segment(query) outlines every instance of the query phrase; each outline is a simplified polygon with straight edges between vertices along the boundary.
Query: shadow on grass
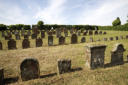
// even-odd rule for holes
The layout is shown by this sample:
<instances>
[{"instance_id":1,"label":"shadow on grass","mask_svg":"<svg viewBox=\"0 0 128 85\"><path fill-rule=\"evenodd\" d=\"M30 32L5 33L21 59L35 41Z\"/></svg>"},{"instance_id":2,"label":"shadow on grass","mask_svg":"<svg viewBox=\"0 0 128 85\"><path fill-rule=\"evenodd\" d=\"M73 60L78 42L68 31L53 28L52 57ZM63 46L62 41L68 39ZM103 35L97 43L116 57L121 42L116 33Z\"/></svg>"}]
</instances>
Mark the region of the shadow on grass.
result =
<instances>
[{"instance_id":1,"label":"shadow on grass","mask_svg":"<svg viewBox=\"0 0 128 85\"><path fill-rule=\"evenodd\" d=\"M57 75L57 73L50 73L52 74L41 75L40 78L42 78L51 77Z\"/></svg>"},{"instance_id":2,"label":"shadow on grass","mask_svg":"<svg viewBox=\"0 0 128 85\"><path fill-rule=\"evenodd\" d=\"M122 64L128 63L128 61L125 61L121 63L114 63L116 64L110 63L108 63L104 65L104 68L115 67L113 66L124 65Z\"/></svg>"},{"instance_id":3,"label":"shadow on grass","mask_svg":"<svg viewBox=\"0 0 128 85\"><path fill-rule=\"evenodd\" d=\"M14 83L18 81L19 77L13 77L11 78L5 78L4 80L4 84L6 85L7 84Z\"/></svg>"}]
</instances>

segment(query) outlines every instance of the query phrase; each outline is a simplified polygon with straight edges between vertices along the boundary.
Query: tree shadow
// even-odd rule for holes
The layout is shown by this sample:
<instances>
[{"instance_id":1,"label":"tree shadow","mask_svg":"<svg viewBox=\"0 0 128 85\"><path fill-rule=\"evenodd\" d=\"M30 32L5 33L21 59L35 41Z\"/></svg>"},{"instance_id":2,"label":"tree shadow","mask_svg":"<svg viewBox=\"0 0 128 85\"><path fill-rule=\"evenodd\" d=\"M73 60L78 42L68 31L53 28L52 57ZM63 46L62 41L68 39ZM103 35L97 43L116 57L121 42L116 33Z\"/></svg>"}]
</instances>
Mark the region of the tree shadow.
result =
<instances>
[{"instance_id":1,"label":"tree shadow","mask_svg":"<svg viewBox=\"0 0 128 85\"><path fill-rule=\"evenodd\" d=\"M5 78L4 80L4 84L6 85L7 84L14 83L18 81L19 77L12 77L10 78Z\"/></svg>"}]
</instances>

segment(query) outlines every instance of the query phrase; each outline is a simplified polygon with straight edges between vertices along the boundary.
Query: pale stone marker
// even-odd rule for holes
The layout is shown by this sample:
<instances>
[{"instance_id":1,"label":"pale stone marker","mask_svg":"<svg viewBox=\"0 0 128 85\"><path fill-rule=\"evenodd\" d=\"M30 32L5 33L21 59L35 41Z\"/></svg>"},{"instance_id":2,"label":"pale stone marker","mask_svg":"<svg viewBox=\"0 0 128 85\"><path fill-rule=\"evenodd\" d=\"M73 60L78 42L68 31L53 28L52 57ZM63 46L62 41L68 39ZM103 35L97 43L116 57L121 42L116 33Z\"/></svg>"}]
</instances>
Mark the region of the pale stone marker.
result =
<instances>
[{"instance_id":1,"label":"pale stone marker","mask_svg":"<svg viewBox=\"0 0 128 85\"><path fill-rule=\"evenodd\" d=\"M94 69L100 67L104 67L104 61L105 53L106 45L87 45L86 47L85 45L86 51L85 50L86 54L86 66L90 68L90 69Z\"/></svg>"},{"instance_id":2,"label":"pale stone marker","mask_svg":"<svg viewBox=\"0 0 128 85\"><path fill-rule=\"evenodd\" d=\"M24 82L25 81L38 78L40 77L40 72L39 63L37 59L32 58L28 58L24 60L23 60L20 66L21 74L21 78Z\"/></svg>"},{"instance_id":3,"label":"pale stone marker","mask_svg":"<svg viewBox=\"0 0 128 85\"><path fill-rule=\"evenodd\" d=\"M48 36L48 45L51 46L53 45L53 36Z\"/></svg>"}]
</instances>

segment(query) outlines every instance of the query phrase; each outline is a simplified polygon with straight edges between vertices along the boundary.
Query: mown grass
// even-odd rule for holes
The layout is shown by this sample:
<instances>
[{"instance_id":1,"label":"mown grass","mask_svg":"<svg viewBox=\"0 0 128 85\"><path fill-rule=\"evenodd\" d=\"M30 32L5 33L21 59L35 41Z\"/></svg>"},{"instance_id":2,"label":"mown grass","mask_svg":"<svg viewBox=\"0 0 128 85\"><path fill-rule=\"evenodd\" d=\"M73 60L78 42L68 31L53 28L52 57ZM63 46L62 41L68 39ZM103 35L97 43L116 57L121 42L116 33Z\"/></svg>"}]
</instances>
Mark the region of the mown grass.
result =
<instances>
[{"instance_id":1,"label":"mown grass","mask_svg":"<svg viewBox=\"0 0 128 85\"><path fill-rule=\"evenodd\" d=\"M124 63L123 65L113 66L114 67L101 68L93 70L89 70L85 65L85 50L84 46L88 45L89 44L106 44L107 46L105 53L105 64L110 63L111 55L110 53L116 43L122 43L124 46L126 50L124 53L124 61L128 61L127 60L126 56L128 55L128 43L127 45L128 40L127 39L110 41L103 41L104 36L105 37L109 38L111 36L116 37L114 36L119 36L121 35L126 36L128 33L127 31L107 31L107 35L101 35L91 36L92 37L94 37L94 40L101 39L102 39L102 41L96 42L90 42L89 40L89 36L85 36L87 41L86 43L80 43L81 36L78 37L78 44L70 44L70 37L66 38L66 43L69 45L58 45L58 39L54 37L54 45L57 45L57 46L47 46L47 34L45 39L43 39L43 46L41 47L36 48L35 45L35 40L30 40L31 42L31 48L26 49L22 49L21 40L17 40L17 50L7 50L7 41L6 41L2 38L1 37L1 41L4 42L4 50L0 51L0 67L3 67L5 71L4 73L5 77L5 78L12 77L16 77L16 76L20 77L20 64L25 58L32 57L36 58L39 60L40 68L40 74L41 76L49 74L56 73L57 71L57 59L62 58L70 58L72 61L72 68L82 68L82 70L77 71L63 74L59 76L58 75L54 75L54 76L36 79L23 82L22 82L20 78L18 81L14 83L10 83L10 84L15 85L128 85L128 63Z\"/></svg>"}]
</instances>

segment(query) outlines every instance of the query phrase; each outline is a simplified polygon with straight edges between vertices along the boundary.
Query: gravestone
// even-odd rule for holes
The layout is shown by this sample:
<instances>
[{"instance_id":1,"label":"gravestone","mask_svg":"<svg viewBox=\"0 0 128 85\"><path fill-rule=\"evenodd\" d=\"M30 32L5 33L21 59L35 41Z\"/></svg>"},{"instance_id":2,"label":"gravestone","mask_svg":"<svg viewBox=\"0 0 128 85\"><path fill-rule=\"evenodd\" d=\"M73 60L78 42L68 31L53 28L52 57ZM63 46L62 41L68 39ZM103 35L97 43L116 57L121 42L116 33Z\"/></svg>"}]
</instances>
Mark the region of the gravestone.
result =
<instances>
[{"instance_id":1,"label":"gravestone","mask_svg":"<svg viewBox=\"0 0 128 85\"><path fill-rule=\"evenodd\" d=\"M58 66L57 65L58 72L59 74L66 73L66 72L70 72L71 70L71 60L69 59L59 59L57 60Z\"/></svg>"},{"instance_id":2,"label":"gravestone","mask_svg":"<svg viewBox=\"0 0 128 85\"><path fill-rule=\"evenodd\" d=\"M102 32L102 31L100 31L99 33L101 36Z\"/></svg>"},{"instance_id":3,"label":"gravestone","mask_svg":"<svg viewBox=\"0 0 128 85\"><path fill-rule=\"evenodd\" d=\"M90 69L94 69L100 67L104 67L104 61L105 53L106 45L87 45L86 47L85 45L86 51L85 50L86 54L86 60L85 58L86 62L86 66L90 68Z\"/></svg>"},{"instance_id":4,"label":"gravestone","mask_svg":"<svg viewBox=\"0 0 128 85\"><path fill-rule=\"evenodd\" d=\"M25 81L38 78L40 77L40 72L39 63L37 59L32 58L28 58L24 60L23 60L20 66L21 74L21 78L24 82Z\"/></svg>"},{"instance_id":5,"label":"gravestone","mask_svg":"<svg viewBox=\"0 0 128 85\"><path fill-rule=\"evenodd\" d=\"M28 35L24 35L24 39L28 39L30 37Z\"/></svg>"},{"instance_id":6,"label":"gravestone","mask_svg":"<svg viewBox=\"0 0 128 85\"><path fill-rule=\"evenodd\" d=\"M113 41L113 37L110 37L109 40L112 41Z\"/></svg>"},{"instance_id":7,"label":"gravestone","mask_svg":"<svg viewBox=\"0 0 128 85\"><path fill-rule=\"evenodd\" d=\"M76 34L72 34L71 39L71 44L76 44L77 42L77 35Z\"/></svg>"},{"instance_id":8,"label":"gravestone","mask_svg":"<svg viewBox=\"0 0 128 85\"><path fill-rule=\"evenodd\" d=\"M93 31L91 30L89 30L89 35L93 35Z\"/></svg>"},{"instance_id":9,"label":"gravestone","mask_svg":"<svg viewBox=\"0 0 128 85\"><path fill-rule=\"evenodd\" d=\"M4 69L2 68L0 68L0 85L4 85Z\"/></svg>"},{"instance_id":10,"label":"gravestone","mask_svg":"<svg viewBox=\"0 0 128 85\"><path fill-rule=\"evenodd\" d=\"M52 30L48 31L48 35L51 36L53 35L52 31L50 31Z\"/></svg>"},{"instance_id":11,"label":"gravestone","mask_svg":"<svg viewBox=\"0 0 128 85\"><path fill-rule=\"evenodd\" d=\"M95 34L96 35L98 35L98 31L96 29Z\"/></svg>"},{"instance_id":12,"label":"gravestone","mask_svg":"<svg viewBox=\"0 0 128 85\"><path fill-rule=\"evenodd\" d=\"M103 38L104 41L107 41L109 39L107 38Z\"/></svg>"},{"instance_id":13,"label":"gravestone","mask_svg":"<svg viewBox=\"0 0 128 85\"><path fill-rule=\"evenodd\" d=\"M81 43L87 42L86 41L85 37L82 37L81 39Z\"/></svg>"},{"instance_id":14,"label":"gravestone","mask_svg":"<svg viewBox=\"0 0 128 85\"><path fill-rule=\"evenodd\" d=\"M128 35L126 35L126 39L128 39Z\"/></svg>"},{"instance_id":15,"label":"gravestone","mask_svg":"<svg viewBox=\"0 0 128 85\"><path fill-rule=\"evenodd\" d=\"M4 49L3 48L1 40L0 43L0 50Z\"/></svg>"},{"instance_id":16,"label":"gravestone","mask_svg":"<svg viewBox=\"0 0 128 85\"><path fill-rule=\"evenodd\" d=\"M28 30L27 33L28 36L32 35L31 34L31 30Z\"/></svg>"},{"instance_id":17,"label":"gravestone","mask_svg":"<svg viewBox=\"0 0 128 85\"><path fill-rule=\"evenodd\" d=\"M56 36L57 38L61 37L61 31L58 27L56 30Z\"/></svg>"},{"instance_id":18,"label":"gravestone","mask_svg":"<svg viewBox=\"0 0 128 85\"><path fill-rule=\"evenodd\" d=\"M48 36L48 45L51 46L53 45L53 36Z\"/></svg>"},{"instance_id":19,"label":"gravestone","mask_svg":"<svg viewBox=\"0 0 128 85\"><path fill-rule=\"evenodd\" d=\"M106 32L103 33L104 35L108 33Z\"/></svg>"},{"instance_id":20,"label":"gravestone","mask_svg":"<svg viewBox=\"0 0 128 85\"><path fill-rule=\"evenodd\" d=\"M93 42L94 41L92 36L91 38L90 36L90 42Z\"/></svg>"},{"instance_id":21,"label":"gravestone","mask_svg":"<svg viewBox=\"0 0 128 85\"><path fill-rule=\"evenodd\" d=\"M41 31L41 38L45 38L45 31Z\"/></svg>"},{"instance_id":22,"label":"gravestone","mask_svg":"<svg viewBox=\"0 0 128 85\"><path fill-rule=\"evenodd\" d=\"M43 43L42 39L41 38L37 38L39 39L36 39L36 47L41 47Z\"/></svg>"},{"instance_id":23,"label":"gravestone","mask_svg":"<svg viewBox=\"0 0 128 85\"><path fill-rule=\"evenodd\" d=\"M81 34L80 29L77 33L79 37Z\"/></svg>"},{"instance_id":24,"label":"gravestone","mask_svg":"<svg viewBox=\"0 0 128 85\"><path fill-rule=\"evenodd\" d=\"M65 44L65 37L61 36L60 38L59 36L59 45Z\"/></svg>"},{"instance_id":25,"label":"gravestone","mask_svg":"<svg viewBox=\"0 0 128 85\"><path fill-rule=\"evenodd\" d=\"M84 31L83 36L86 36L87 34L87 32L85 32Z\"/></svg>"},{"instance_id":26,"label":"gravestone","mask_svg":"<svg viewBox=\"0 0 128 85\"><path fill-rule=\"evenodd\" d=\"M120 39L117 37L119 36L114 37L116 38L116 40Z\"/></svg>"},{"instance_id":27,"label":"gravestone","mask_svg":"<svg viewBox=\"0 0 128 85\"><path fill-rule=\"evenodd\" d=\"M28 39L24 39L22 43L22 45L23 49L28 48L30 48L30 41Z\"/></svg>"},{"instance_id":28,"label":"gravestone","mask_svg":"<svg viewBox=\"0 0 128 85\"><path fill-rule=\"evenodd\" d=\"M36 39L37 38L37 34L32 34L31 37L32 39Z\"/></svg>"},{"instance_id":29,"label":"gravestone","mask_svg":"<svg viewBox=\"0 0 128 85\"><path fill-rule=\"evenodd\" d=\"M16 41L14 39L10 39L8 42L8 48L9 50L14 49L16 49Z\"/></svg>"},{"instance_id":30,"label":"gravestone","mask_svg":"<svg viewBox=\"0 0 128 85\"><path fill-rule=\"evenodd\" d=\"M8 40L12 38L12 35L10 34L8 34L5 36L5 40Z\"/></svg>"},{"instance_id":31,"label":"gravestone","mask_svg":"<svg viewBox=\"0 0 128 85\"><path fill-rule=\"evenodd\" d=\"M64 32L65 37L68 37L68 31L65 27Z\"/></svg>"},{"instance_id":32,"label":"gravestone","mask_svg":"<svg viewBox=\"0 0 128 85\"><path fill-rule=\"evenodd\" d=\"M116 44L114 48L111 52L111 63L112 65L123 64L124 60L123 62L123 54L125 50L123 44L119 44L121 43L117 44Z\"/></svg>"},{"instance_id":33,"label":"gravestone","mask_svg":"<svg viewBox=\"0 0 128 85\"><path fill-rule=\"evenodd\" d=\"M20 35L18 34L16 35L15 36L16 40L20 40Z\"/></svg>"}]
</instances>

